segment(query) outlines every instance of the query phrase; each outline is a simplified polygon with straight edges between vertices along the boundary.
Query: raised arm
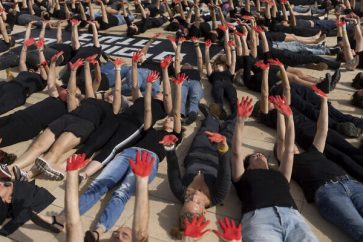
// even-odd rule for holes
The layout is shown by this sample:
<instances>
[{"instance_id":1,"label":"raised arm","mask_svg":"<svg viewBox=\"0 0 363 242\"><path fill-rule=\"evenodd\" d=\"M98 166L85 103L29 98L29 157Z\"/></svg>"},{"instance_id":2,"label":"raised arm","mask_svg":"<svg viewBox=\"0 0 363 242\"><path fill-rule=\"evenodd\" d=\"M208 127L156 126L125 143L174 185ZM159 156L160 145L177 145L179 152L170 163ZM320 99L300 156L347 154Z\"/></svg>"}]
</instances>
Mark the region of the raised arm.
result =
<instances>
[{"instance_id":1,"label":"raised arm","mask_svg":"<svg viewBox=\"0 0 363 242\"><path fill-rule=\"evenodd\" d=\"M113 98L113 110L114 114L118 114L120 112L122 104L121 87L122 89L121 72L121 68L124 63L124 61L120 58L116 58L114 62L113 63L115 67L115 84Z\"/></svg>"},{"instance_id":2,"label":"raised arm","mask_svg":"<svg viewBox=\"0 0 363 242\"><path fill-rule=\"evenodd\" d=\"M210 62L210 52L209 52L211 44L211 40L206 40L205 45L205 63L207 72L207 76L210 76L211 75L213 70L212 71L212 66Z\"/></svg>"},{"instance_id":3,"label":"raised arm","mask_svg":"<svg viewBox=\"0 0 363 242\"><path fill-rule=\"evenodd\" d=\"M66 242L76 242L83 241L83 237L84 235L82 227L82 223L80 218L79 207L79 191L78 170L83 168L87 164L88 160L85 159L85 155L79 155L75 154L67 160L67 168L66 166L67 173L66 178L65 201L65 206L66 228Z\"/></svg>"},{"instance_id":4,"label":"raised arm","mask_svg":"<svg viewBox=\"0 0 363 242\"><path fill-rule=\"evenodd\" d=\"M132 96L133 101L134 101L140 97L142 97L142 95L138 85L138 63L143 55L141 51L136 51L138 52L135 52L132 58Z\"/></svg>"},{"instance_id":5,"label":"raised arm","mask_svg":"<svg viewBox=\"0 0 363 242\"><path fill-rule=\"evenodd\" d=\"M269 64L266 64L262 62L264 61L260 61L256 63L256 67L257 66L262 69L263 72L262 77L261 91L260 102L260 112L266 114L267 114L269 109L268 106L268 99L269 91L268 78L269 68Z\"/></svg>"},{"instance_id":6,"label":"raised arm","mask_svg":"<svg viewBox=\"0 0 363 242\"><path fill-rule=\"evenodd\" d=\"M34 37L29 39L25 39L23 45L20 56L19 61L19 70L22 71L28 71L27 65L26 64L27 52L27 48L35 43Z\"/></svg>"},{"instance_id":7,"label":"raised arm","mask_svg":"<svg viewBox=\"0 0 363 242\"><path fill-rule=\"evenodd\" d=\"M71 71L70 77L67 88L68 93L67 100L68 112L70 112L77 108L79 104L77 100L77 90L76 77L78 68L83 65L83 60L79 59L74 63L69 63Z\"/></svg>"},{"instance_id":8,"label":"raised arm","mask_svg":"<svg viewBox=\"0 0 363 242\"><path fill-rule=\"evenodd\" d=\"M191 39L193 42L195 47L195 51L197 58L197 64L198 70L200 74L201 77L203 73L203 58L199 43L199 41L196 37L192 37L192 39Z\"/></svg>"},{"instance_id":9,"label":"raised arm","mask_svg":"<svg viewBox=\"0 0 363 242\"><path fill-rule=\"evenodd\" d=\"M293 117L292 111L284 98L280 96L269 97L270 102L274 104L275 107L280 114L284 116L285 122L285 131L286 129L284 140L284 149L282 153L280 162L279 171L284 175L288 182L290 182L292 172L294 155L295 137L295 133ZM281 117L278 117L278 123L280 120L280 124L282 124Z\"/></svg>"},{"instance_id":10,"label":"raised arm","mask_svg":"<svg viewBox=\"0 0 363 242\"><path fill-rule=\"evenodd\" d=\"M160 78L159 73L155 71L151 71L148 76L146 81L147 83L144 99L144 130L148 130L148 129L152 128L152 103L151 105L152 99L152 86L153 82L154 82Z\"/></svg>"},{"instance_id":11,"label":"raised arm","mask_svg":"<svg viewBox=\"0 0 363 242\"><path fill-rule=\"evenodd\" d=\"M237 113L238 115L233 135L232 148L231 169L232 173L231 176L233 181L235 182L239 181L243 174L245 170L243 163L244 156L242 148L243 146L243 140L242 136L245 122L252 113L253 107L252 99L248 97L243 97L239 103L238 102Z\"/></svg>"},{"instance_id":12,"label":"raised arm","mask_svg":"<svg viewBox=\"0 0 363 242\"><path fill-rule=\"evenodd\" d=\"M327 137L328 129L328 124L329 120L328 113L328 103L327 101L328 99L326 94L320 90L315 86L312 87L316 94L320 96L321 100L320 111L317 123L317 127L316 132L313 143L316 148L322 153L324 152Z\"/></svg>"},{"instance_id":13,"label":"raised arm","mask_svg":"<svg viewBox=\"0 0 363 242\"><path fill-rule=\"evenodd\" d=\"M79 36L78 29L78 25L80 24L78 20L74 19L71 19L72 30L72 34L71 38L72 46L73 50L78 50L80 47Z\"/></svg>"},{"instance_id":14,"label":"raised arm","mask_svg":"<svg viewBox=\"0 0 363 242\"><path fill-rule=\"evenodd\" d=\"M85 94L86 98L95 98L95 93L93 89L92 82L92 77L91 73L90 62L92 59L93 58L86 58L84 62L84 69L85 87Z\"/></svg>"},{"instance_id":15,"label":"raised arm","mask_svg":"<svg viewBox=\"0 0 363 242\"><path fill-rule=\"evenodd\" d=\"M175 87L175 96L173 108L174 126L174 130L176 133L180 133L181 131L181 112L182 92L182 85L184 81L188 78L184 73L179 73L176 77L174 81Z\"/></svg>"},{"instance_id":16,"label":"raised arm","mask_svg":"<svg viewBox=\"0 0 363 242\"><path fill-rule=\"evenodd\" d=\"M50 97L54 97L56 98L59 96L58 89L56 82L56 76L57 72L56 67L56 62L59 57L63 54L63 51L61 51L53 56L50 61L50 65L47 82L47 86L48 94Z\"/></svg>"},{"instance_id":17,"label":"raised arm","mask_svg":"<svg viewBox=\"0 0 363 242\"><path fill-rule=\"evenodd\" d=\"M149 177L155 161L151 154L146 151L141 152L137 151L136 163L132 160L130 160L130 166L134 173L136 177L136 184L135 201L133 222L132 235L132 242L142 242L147 241L148 235L149 213L148 185Z\"/></svg>"},{"instance_id":18,"label":"raised arm","mask_svg":"<svg viewBox=\"0 0 363 242\"><path fill-rule=\"evenodd\" d=\"M168 55L170 56L166 56L160 63L162 71L163 93L163 101L165 110L168 115L171 115L172 113L172 106L173 108L172 100L171 89L170 80L168 72L168 68L172 61L172 56Z\"/></svg>"}]
</instances>

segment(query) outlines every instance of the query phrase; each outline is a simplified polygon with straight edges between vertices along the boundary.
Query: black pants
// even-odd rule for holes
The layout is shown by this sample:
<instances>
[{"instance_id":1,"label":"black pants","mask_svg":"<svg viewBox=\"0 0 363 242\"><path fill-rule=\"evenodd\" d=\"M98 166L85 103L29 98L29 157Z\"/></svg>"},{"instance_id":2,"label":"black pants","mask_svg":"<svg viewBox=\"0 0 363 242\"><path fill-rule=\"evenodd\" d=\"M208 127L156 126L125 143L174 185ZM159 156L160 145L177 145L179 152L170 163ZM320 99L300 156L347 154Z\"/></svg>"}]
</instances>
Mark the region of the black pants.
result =
<instances>
[{"instance_id":1,"label":"black pants","mask_svg":"<svg viewBox=\"0 0 363 242\"><path fill-rule=\"evenodd\" d=\"M0 114L6 113L7 112L11 110L24 104L26 100L26 90L19 84L15 82L11 81L7 82L1 82L0 85Z\"/></svg>"},{"instance_id":2,"label":"black pants","mask_svg":"<svg viewBox=\"0 0 363 242\"><path fill-rule=\"evenodd\" d=\"M320 103L321 105L320 97L313 92L310 88L297 84L291 83L291 105L297 110L305 116L311 120L317 121L319 116L320 110ZM345 114L335 108L329 103L328 107L329 113L329 128L336 129L336 125L339 123L349 122L353 123L357 127L363 128L363 120L362 120L351 115ZM279 85L271 89L270 94L273 95L282 95L282 87L283 86Z\"/></svg>"},{"instance_id":3,"label":"black pants","mask_svg":"<svg viewBox=\"0 0 363 242\"><path fill-rule=\"evenodd\" d=\"M203 120L202 124L194 138L192 143L189 149L188 154L184 160L184 166L187 170L186 169L186 173L195 173L191 170L200 169L194 166L200 166L202 170L213 167L218 167L219 158L219 154L214 144L210 141L205 133L206 131L215 132L219 133L225 136L227 140L228 146L231 147L232 140L236 119L229 119L221 125L219 121L210 115ZM209 162L217 162L216 164L209 166L211 165L206 164L207 160ZM192 163L201 163L196 165ZM217 173L217 170L211 173ZM205 157L208 156L208 158Z\"/></svg>"},{"instance_id":4,"label":"black pants","mask_svg":"<svg viewBox=\"0 0 363 242\"><path fill-rule=\"evenodd\" d=\"M299 66L307 64L315 63L319 63L322 62L327 64L330 69L338 69L340 66L340 62L333 60L326 59L322 57L315 55L314 55L309 52L298 52L298 53L287 50L280 50L273 48L270 49L271 58L277 58L284 63L288 64L290 66Z\"/></svg>"},{"instance_id":5,"label":"black pants","mask_svg":"<svg viewBox=\"0 0 363 242\"><path fill-rule=\"evenodd\" d=\"M345 140L343 136L342 136L332 129L329 129L325 147L324 152L328 159L329 159L341 166L344 170L356 179L363 181L363 151L355 147ZM297 108L292 107L294 117L295 131L295 142L302 148L306 150L312 145L315 135L317 127L316 122L311 120L296 109ZM263 116L262 122L271 127L276 128L276 110L270 112L267 116Z\"/></svg>"},{"instance_id":6,"label":"black pants","mask_svg":"<svg viewBox=\"0 0 363 242\"><path fill-rule=\"evenodd\" d=\"M215 80L212 84L212 95L214 99L215 103L217 103L220 107L222 111L223 107L223 98L226 97L229 103L231 111L232 116L235 116L236 112L237 104L237 94L236 90L231 81L221 80Z\"/></svg>"},{"instance_id":7,"label":"black pants","mask_svg":"<svg viewBox=\"0 0 363 242\"><path fill-rule=\"evenodd\" d=\"M0 70L6 70L4 69L15 67L19 65L20 55L20 53L21 49L13 49L9 51L0 56Z\"/></svg>"}]
</instances>

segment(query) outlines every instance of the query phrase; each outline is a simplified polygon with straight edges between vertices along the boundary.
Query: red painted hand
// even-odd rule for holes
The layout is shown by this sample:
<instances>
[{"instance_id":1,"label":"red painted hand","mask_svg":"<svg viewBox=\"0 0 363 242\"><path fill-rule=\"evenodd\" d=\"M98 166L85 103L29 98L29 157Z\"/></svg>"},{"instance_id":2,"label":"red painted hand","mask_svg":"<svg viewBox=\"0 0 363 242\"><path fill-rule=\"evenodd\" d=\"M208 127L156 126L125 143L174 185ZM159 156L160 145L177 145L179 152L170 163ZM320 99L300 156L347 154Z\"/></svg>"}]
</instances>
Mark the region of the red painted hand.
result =
<instances>
[{"instance_id":1,"label":"red painted hand","mask_svg":"<svg viewBox=\"0 0 363 242\"><path fill-rule=\"evenodd\" d=\"M262 33L265 31L259 26L254 26L253 29L258 33Z\"/></svg>"},{"instance_id":2,"label":"red painted hand","mask_svg":"<svg viewBox=\"0 0 363 242\"><path fill-rule=\"evenodd\" d=\"M73 63L69 62L69 67L70 65L71 70L76 70L85 63L84 62L82 59L77 59L76 62Z\"/></svg>"},{"instance_id":3,"label":"red painted hand","mask_svg":"<svg viewBox=\"0 0 363 242\"><path fill-rule=\"evenodd\" d=\"M252 98L251 98L247 96L246 97L242 97L241 101L238 103L237 108L237 113L239 117L248 118L252 113L254 105L253 102Z\"/></svg>"},{"instance_id":4,"label":"red painted hand","mask_svg":"<svg viewBox=\"0 0 363 242\"><path fill-rule=\"evenodd\" d=\"M155 71L151 71L148 75L146 80L148 84L149 83L152 83L160 78L159 72Z\"/></svg>"},{"instance_id":5,"label":"red painted hand","mask_svg":"<svg viewBox=\"0 0 363 242\"><path fill-rule=\"evenodd\" d=\"M264 63L262 60L255 63L255 65L261 69L264 70L268 70L269 68L269 64Z\"/></svg>"},{"instance_id":6,"label":"red painted hand","mask_svg":"<svg viewBox=\"0 0 363 242\"><path fill-rule=\"evenodd\" d=\"M48 62L45 60L43 61L39 64L39 66L43 66L43 67L48 65Z\"/></svg>"},{"instance_id":7,"label":"red painted hand","mask_svg":"<svg viewBox=\"0 0 363 242\"><path fill-rule=\"evenodd\" d=\"M178 138L174 135L165 135L161 141L159 141L159 143L164 145L165 146L171 146L175 144L178 140Z\"/></svg>"},{"instance_id":8,"label":"red painted hand","mask_svg":"<svg viewBox=\"0 0 363 242\"><path fill-rule=\"evenodd\" d=\"M28 47L34 44L35 42L34 38L31 38L24 40L24 44L27 48Z\"/></svg>"},{"instance_id":9,"label":"red painted hand","mask_svg":"<svg viewBox=\"0 0 363 242\"><path fill-rule=\"evenodd\" d=\"M85 154L74 154L69 158L67 160L66 171L72 171L82 169L89 161L89 159L86 159L86 158Z\"/></svg>"},{"instance_id":10,"label":"red painted hand","mask_svg":"<svg viewBox=\"0 0 363 242\"><path fill-rule=\"evenodd\" d=\"M224 224L222 219L219 219L219 224L221 228L223 231L223 233L217 230L213 230L214 233L222 239L226 241L239 240L241 240L242 236L242 226L240 223L238 227L236 227L234 220L229 220L228 217L225 217L224 222L225 220Z\"/></svg>"},{"instance_id":11,"label":"red painted hand","mask_svg":"<svg viewBox=\"0 0 363 242\"><path fill-rule=\"evenodd\" d=\"M346 22L345 21L337 20L336 21L336 25L339 26L345 26L346 24Z\"/></svg>"},{"instance_id":12,"label":"red painted hand","mask_svg":"<svg viewBox=\"0 0 363 242\"><path fill-rule=\"evenodd\" d=\"M175 36L170 35L168 36L167 37L167 38L170 42L175 43L176 41L176 40Z\"/></svg>"},{"instance_id":13,"label":"red painted hand","mask_svg":"<svg viewBox=\"0 0 363 242\"><path fill-rule=\"evenodd\" d=\"M192 35L191 40L193 43L197 43L199 40L200 39L195 36L193 36Z\"/></svg>"},{"instance_id":14,"label":"red painted hand","mask_svg":"<svg viewBox=\"0 0 363 242\"><path fill-rule=\"evenodd\" d=\"M233 40L229 40L228 43L229 46L231 47L235 47L235 41Z\"/></svg>"},{"instance_id":15,"label":"red painted hand","mask_svg":"<svg viewBox=\"0 0 363 242\"><path fill-rule=\"evenodd\" d=\"M185 75L185 73L181 73L177 74L177 75L175 79L174 78L174 83L178 85L184 84L183 83L187 78L188 80L188 76Z\"/></svg>"},{"instance_id":16,"label":"red painted hand","mask_svg":"<svg viewBox=\"0 0 363 242\"><path fill-rule=\"evenodd\" d=\"M224 31L224 32L228 30L228 27L225 25L221 24L217 26L219 27L218 28L223 31Z\"/></svg>"},{"instance_id":17,"label":"red painted hand","mask_svg":"<svg viewBox=\"0 0 363 242\"><path fill-rule=\"evenodd\" d=\"M134 62L138 62L143 55L143 52L140 50L139 50L135 52L132 57L132 61Z\"/></svg>"},{"instance_id":18,"label":"red painted hand","mask_svg":"<svg viewBox=\"0 0 363 242\"><path fill-rule=\"evenodd\" d=\"M283 64L280 60L276 58L277 59L271 59L273 58L269 59L268 58L268 63L272 65L283 66Z\"/></svg>"},{"instance_id":19,"label":"red painted hand","mask_svg":"<svg viewBox=\"0 0 363 242\"><path fill-rule=\"evenodd\" d=\"M249 20L254 20L254 17L249 15L243 15L241 18L244 20L251 21Z\"/></svg>"},{"instance_id":20,"label":"red painted hand","mask_svg":"<svg viewBox=\"0 0 363 242\"><path fill-rule=\"evenodd\" d=\"M71 22L72 26L78 26L80 22L78 21L80 20L75 19L71 19Z\"/></svg>"},{"instance_id":21,"label":"red painted hand","mask_svg":"<svg viewBox=\"0 0 363 242\"><path fill-rule=\"evenodd\" d=\"M290 116L292 115L292 111L289 105L287 105L287 103L284 97L280 96L271 96L270 95L269 100L275 107L279 112L285 116Z\"/></svg>"},{"instance_id":22,"label":"red painted hand","mask_svg":"<svg viewBox=\"0 0 363 242\"><path fill-rule=\"evenodd\" d=\"M37 42L36 40L36 44L37 48L42 48L44 45L44 38L40 38Z\"/></svg>"},{"instance_id":23,"label":"red painted hand","mask_svg":"<svg viewBox=\"0 0 363 242\"><path fill-rule=\"evenodd\" d=\"M151 157L151 153L144 150L142 151L142 155L140 151L137 152L136 157L136 162L133 161L135 160L130 159L129 162L131 168L135 175L141 177L146 177L150 175L153 165L155 158L153 157Z\"/></svg>"},{"instance_id":24,"label":"red painted hand","mask_svg":"<svg viewBox=\"0 0 363 242\"><path fill-rule=\"evenodd\" d=\"M209 140L214 143L220 143L226 140L226 137L218 133L211 132L209 131L205 131L205 133L208 137Z\"/></svg>"},{"instance_id":25,"label":"red painted hand","mask_svg":"<svg viewBox=\"0 0 363 242\"><path fill-rule=\"evenodd\" d=\"M117 68L121 67L124 63L123 59L119 58L116 58L113 62L114 66Z\"/></svg>"},{"instance_id":26,"label":"red painted hand","mask_svg":"<svg viewBox=\"0 0 363 242\"><path fill-rule=\"evenodd\" d=\"M179 37L178 40L178 44L181 44L186 41L185 37Z\"/></svg>"},{"instance_id":27,"label":"red painted hand","mask_svg":"<svg viewBox=\"0 0 363 242\"><path fill-rule=\"evenodd\" d=\"M325 93L321 90L315 85L313 86L311 86L311 88L315 93L321 97L326 98L327 98L327 94Z\"/></svg>"},{"instance_id":28,"label":"red painted hand","mask_svg":"<svg viewBox=\"0 0 363 242\"><path fill-rule=\"evenodd\" d=\"M85 61L88 61L89 63L93 63L98 60L96 60L96 59L98 55L99 54L96 54L86 57Z\"/></svg>"},{"instance_id":29,"label":"red painted hand","mask_svg":"<svg viewBox=\"0 0 363 242\"><path fill-rule=\"evenodd\" d=\"M194 238L200 238L210 231L208 228L208 230L204 230L209 224L209 220L204 221L205 219L205 217L203 215L198 218L198 217L199 216L195 215L190 223L189 224L188 218L185 217L184 221L184 225L185 229L184 232L184 236Z\"/></svg>"},{"instance_id":30,"label":"red painted hand","mask_svg":"<svg viewBox=\"0 0 363 242\"><path fill-rule=\"evenodd\" d=\"M62 54L63 56L64 51L61 51L51 57L51 61L53 62L57 60Z\"/></svg>"},{"instance_id":31,"label":"red painted hand","mask_svg":"<svg viewBox=\"0 0 363 242\"><path fill-rule=\"evenodd\" d=\"M167 69L172 61L172 57L171 55L167 55L160 63L161 68L163 69Z\"/></svg>"},{"instance_id":32,"label":"red painted hand","mask_svg":"<svg viewBox=\"0 0 363 242\"><path fill-rule=\"evenodd\" d=\"M208 38L205 42L205 46L206 48L210 48L212 44L211 40L209 39Z\"/></svg>"}]
</instances>

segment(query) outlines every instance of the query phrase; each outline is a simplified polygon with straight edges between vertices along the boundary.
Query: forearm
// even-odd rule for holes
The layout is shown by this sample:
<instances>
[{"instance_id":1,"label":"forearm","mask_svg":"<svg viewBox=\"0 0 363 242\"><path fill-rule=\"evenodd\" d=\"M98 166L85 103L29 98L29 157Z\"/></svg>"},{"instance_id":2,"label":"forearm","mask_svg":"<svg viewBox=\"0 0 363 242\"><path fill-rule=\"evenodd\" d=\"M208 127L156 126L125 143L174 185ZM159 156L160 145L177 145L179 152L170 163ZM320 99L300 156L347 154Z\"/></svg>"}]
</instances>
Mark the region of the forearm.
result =
<instances>
[{"instance_id":1,"label":"forearm","mask_svg":"<svg viewBox=\"0 0 363 242\"><path fill-rule=\"evenodd\" d=\"M93 91L96 92L97 92L100 86L102 79L101 69L99 63L100 62L96 63L94 67L95 69L95 79L92 84L93 88Z\"/></svg>"},{"instance_id":2,"label":"forearm","mask_svg":"<svg viewBox=\"0 0 363 242\"><path fill-rule=\"evenodd\" d=\"M85 87L85 92L86 98L95 98L95 96L92 85L92 79L91 74L90 65L88 61L87 60L84 64L84 69Z\"/></svg>"},{"instance_id":3,"label":"forearm","mask_svg":"<svg viewBox=\"0 0 363 242\"><path fill-rule=\"evenodd\" d=\"M68 110L70 112L74 110L77 106L76 97L76 91L77 87L76 82L76 71L74 70L72 70L71 73L67 88L68 92L68 96L67 100Z\"/></svg>"},{"instance_id":4,"label":"forearm","mask_svg":"<svg viewBox=\"0 0 363 242\"><path fill-rule=\"evenodd\" d=\"M148 177L142 177L136 176L136 181L135 204L134 208L133 229L133 241L139 242L140 241L146 241L148 237L148 232L149 212L148 189Z\"/></svg>"},{"instance_id":5,"label":"forearm","mask_svg":"<svg viewBox=\"0 0 363 242\"><path fill-rule=\"evenodd\" d=\"M78 175L78 171L68 171L66 181L65 204L66 228L67 233L66 234L67 238L67 242L76 242L83 241L83 234L80 216L79 211L79 204Z\"/></svg>"},{"instance_id":6,"label":"forearm","mask_svg":"<svg viewBox=\"0 0 363 242\"><path fill-rule=\"evenodd\" d=\"M56 84L56 62L51 62L48 76L47 83L48 95L51 97L58 97L59 95Z\"/></svg>"},{"instance_id":7,"label":"forearm","mask_svg":"<svg viewBox=\"0 0 363 242\"><path fill-rule=\"evenodd\" d=\"M113 112L114 114L118 114L120 112L122 104L121 91L122 86L120 69L116 68L115 69L115 80L114 93L113 108Z\"/></svg>"},{"instance_id":8,"label":"forearm","mask_svg":"<svg viewBox=\"0 0 363 242\"><path fill-rule=\"evenodd\" d=\"M283 158L281 162L280 169L280 170L284 175L290 183L293 165L294 153L295 138L295 134L294 123L292 115L291 115L287 117L285 117L286 129L285 141L284 145L285 149L283 154Z\"/></svg>"},{"instance_id":9,"label":"forearm","mask_svg":"<svg viewBox=\"0 0 363 242\"><path fill-rule=\"evenodd\" d=\"M284 66L279 66L282 81L283 91L283 95L285 98L288 105L290 105L291 101L291 90L289 80L287 74L287 73Z\"/></svg>"},{"instance_id":10,"label":"forearm","mask_svg":"<svg viewBox=\"0 0 363 242\"><path fill-rule=\"evenodd\" d=\"M238 117L236 123L233 135L232 150L232 157L231 161L232 161L231 165L232 179L235 182L239 181L244 171L244 167L243 162L241 162L243 158L243 148L242 150L243 144L243 135L244 125L245 119L243 118Z\"/></svg>"},{"instance_id":11,"label":"forearm","mask_svg":"<svg viewBox=\"0 0 363 242\"><path fill-rule=\"evenodd\" d=\"M164 107L167 114L170 115L172 112L172 106L173 108L172 101L171 88L169 76L168 71L168 69L162 69L162 77L163 87Z\"/></svg>"},{"instance_id":12,"label":"forearm","mask_svg":"<svg viewBox=\"0 0 363 242\"><path fill-rule=\"evenodd\" d=\"M356 26L355 24L355 37L356 43L355 52L358 53L362 51L363 51L363 40L361 28L359 22Z\"/></svg>"},{"instance_id":13,"label":"forearm","mask_svg":"<svg viewBox=\"0 0 363 242\"><path fill-rule=\"evenodd\" d=\"M92 24L93 41L94 46L96 47L100 47L100 45L99 41L98 32L97 28L95 24Z\"/></svg>"},{"instance_id":14,"label":"forearm","mask_svg":"<svg viewBox=\"0 0 363 242\"><path fill-rule=\"evenodd\" d=\"M23 45L20 56L19 61L19 70L22 71L27 71L26 59L27 55L27 47L24 45Z\"/></svg>"},{"instance_id":15,"label":"forearm","mask_svg":"<svg viewBox=\"0 0 363 242\"><path fill-rule=\"evenodd\" d=\"M269 92L268 79L268 75L269 69L265 70L263 70L262 80L261 89L261 93L260 104L261 102L260 110L262 113L267 114L269 109L268 106L268 98Z\"/></svg>"},{"instance_id":16,"label":"forearm","mask_svg":"<svg viewBox=\"0 0 363 242\"><path fill-rule=\"evenodd\" d=\"M78 27L75 25L73 25L72 28L72 39L71 37L72 46L74 50L78 50L80 47L78 32Z\"/></svg>"},{"instance_id":17,"label":"forearm","mask_svg":"<svg viewBox=\"0 0 363 242\"><path fill-rule=\"evenodd\" d=\"M138 98L142 96L138 85L138 71L137 64L138 63L134 62L132 64L132 93L133 101L134 101Z\"/></svg>"},{"instance_id":18,"label":"forearm","mask_svg":"<svg viewBox=\"0 0 363 242\"><path fill-rule=\"evenodd\" d=\"M88 4L89 13L91 21L92 20L96 19L95 18L94 11L91 0Z\"/></svg>"},{"instance_id":19,"label":"forearm","mask_svg":"<svg viewBox=\"0 0 363 242\"><path fill-rule=\"evenodd\" d=\"M152 126L152 107L151 103L152 95L152 83L147 83L144 99L144 130L147 130L151 128Z\"/></svg>"},{"instance_id":20,"label":"forearm","mask_svg":"<svg viewBox=\"0 0 363 242\"><path fill-rule=\"evenodd\" d=\"M212 66L210 62L210 57L209 48L206 48L205 51L205 63L208 77L209 76L212 74Z\"/></svg>"},{"instance_id":21,"label":"forearm","mask_svg":"<svg viewBox=\"0 0 363 242\"><path fill-rule=\"evenodd\" d=\"M199 43L195 46L195 50L197 58L197 64L198 70L201 76L202 76L203 72L203 58L202 53L200 48Z\"/></svg>"},{"instance_id":22,"label":"forearm","mask_svg":"<svg viewBox=\"0 0 363 242\"><path fill-rule=\"evenodd\" d=\"M174 130L176 133L180 133L181 131L181 110L182 92L182 85L176 85L175 90L174 111L173 109L174 125Z\"/></svg>"},{"instance_id":23,"label":"forearm","mask_svg":"<svg viewBox=\"0 0 363 242\"><path fill-rule=\"evenodd\" d=\"M236 55L238 56L242 56L243 54L243 50L241 40L241 38L236 34L235 33L234 38L236 46Z\"/></svg>"},{"instance_id":24,"label":"forearm","mask_svg":"<svg viewBox=\"0 0 363 242\"><path fill-rule=\"evenodd\" d=\"M269 52L269 47L268 42L266 36L264 32L263 32L261 33L260 34L261 40L263 49L263 53L265 53Z\"/></svg>"},{"instance_id":25,"label":"forearm","mask_svg":"<svg viewBox=\"0 0 363 242\"><path fill-rule=\"evenodd\" d=\"M181 65L181 48L182 44L180 43L178 43L176 51L175 62L175 75L179 74L180 73Z\"/></svg>"},{"instance_id":26,"label":"forearm","mask_svg":"<svg viewBox=\"0 0 363 242\"><path fill-rule=\"evenodd\" d=\"M102 16L102 21L105 23L109 23L107 14L106 9L102 1L101 0L100 5Z\"/></svg>"}]
</instances>

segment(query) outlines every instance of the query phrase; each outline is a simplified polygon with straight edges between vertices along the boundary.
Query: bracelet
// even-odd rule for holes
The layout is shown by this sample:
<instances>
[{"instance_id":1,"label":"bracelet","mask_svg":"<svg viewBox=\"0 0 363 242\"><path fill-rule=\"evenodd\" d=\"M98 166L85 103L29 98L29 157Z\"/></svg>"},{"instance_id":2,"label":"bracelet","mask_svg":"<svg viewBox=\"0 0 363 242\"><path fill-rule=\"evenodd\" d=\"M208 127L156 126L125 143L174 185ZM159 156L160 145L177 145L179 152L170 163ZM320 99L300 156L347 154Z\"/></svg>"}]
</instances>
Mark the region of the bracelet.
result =
<instances>
[{"instance_id":1,"label":"bracelet","mask_svg":"<svg viewBox=\"0 0 363 242\"><path fill-rule=\"evenodd\" d=\"M173 146L168 146L164 145L164 149L167 151L171 151L175 149L175 144L171 145Z\"/></svg>"},{"instance_id":2,"label":"bracelet","mask_svg":"<svg viewBox=\"0 0 363 242\"><path fill-rule=\"evenodd\" d=\"M229 148L228 146L221 146L223 147L218 147L217 149L219 153L224 154L228 152Z\"/></svg>"},{"instance_id":3,"label":"bracelet","mask_svg":"<svg viewBox=\"0 0 363 242\"><path fill-rule=\"evenodd\" d=\"M231 49L232 52L235 52L237 50L235 49Z\"/></svg>"},{"instance_id":4,"label":"bracelet","mask_svg":"<svg viewBox=\"0 0 363 242\"><path fill-rule=\"evenodd\" d=\"M193 46L198 47L199 46L199 42L197 42L193 44L195 45Z\"/></svg>"}]
</instances>

